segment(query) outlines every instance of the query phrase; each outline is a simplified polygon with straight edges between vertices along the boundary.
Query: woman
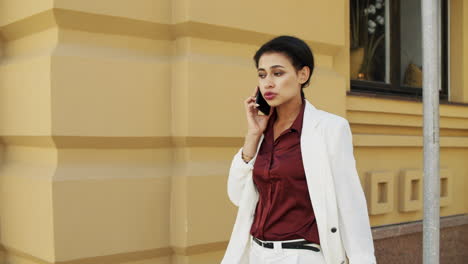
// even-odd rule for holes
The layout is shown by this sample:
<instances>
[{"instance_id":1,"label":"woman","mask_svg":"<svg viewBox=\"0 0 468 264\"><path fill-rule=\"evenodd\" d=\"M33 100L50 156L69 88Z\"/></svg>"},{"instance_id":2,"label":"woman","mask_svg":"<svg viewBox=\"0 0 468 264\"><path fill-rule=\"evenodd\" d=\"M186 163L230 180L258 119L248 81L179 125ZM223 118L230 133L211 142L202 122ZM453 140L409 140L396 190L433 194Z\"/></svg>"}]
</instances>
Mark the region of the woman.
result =
<instances>
[{"instance_id":1,"label":"woman","mask_svg":"<svg viewBox=\"0 0 468 264\"><path fill-rule=\"evenodd\" d=\"M268 41L256 52L254 59L258 74L258 87L271 108L269 115L259 115L255 100L256 88L253 94L244 101L247 116L248 130L244 145L233 158L228 179L228 194L230 199L239 209L230 241L222 263L242 263L259 264L263 263L358 264L367 264L376 263L365 198L356 169L353 153L352 136L348 121L341 117L315 108L304 96L303 90L309 83L314 67L314 57L306 42L291 36L281 36Z\"/></svg>"}]
</instances>

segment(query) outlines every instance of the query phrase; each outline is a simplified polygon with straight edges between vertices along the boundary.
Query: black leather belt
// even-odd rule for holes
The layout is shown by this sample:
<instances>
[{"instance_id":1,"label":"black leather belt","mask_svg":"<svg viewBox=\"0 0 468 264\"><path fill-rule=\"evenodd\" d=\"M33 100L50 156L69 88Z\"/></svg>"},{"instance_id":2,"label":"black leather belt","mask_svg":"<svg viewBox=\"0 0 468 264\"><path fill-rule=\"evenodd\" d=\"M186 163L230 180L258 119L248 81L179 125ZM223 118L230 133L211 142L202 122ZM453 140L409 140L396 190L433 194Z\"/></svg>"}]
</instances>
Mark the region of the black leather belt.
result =
<instances>
[{"instance_id":1,"label":"black leather belt","mask_svg":"<svg viewBox=\"0 0 468 264\"><path fill-rule=\"evenodd\" d=\"M316 246L308 245L309 244L313 244L305 240L302 241L286 242L281 243L283 249L304 249L311 250L316 252L320 252L320 248ZM253 236L253 240L258 244L263 247L272 249L275 247L274 246L273 242L264 242L254 237Z\"/></svg>"}]
</instances>

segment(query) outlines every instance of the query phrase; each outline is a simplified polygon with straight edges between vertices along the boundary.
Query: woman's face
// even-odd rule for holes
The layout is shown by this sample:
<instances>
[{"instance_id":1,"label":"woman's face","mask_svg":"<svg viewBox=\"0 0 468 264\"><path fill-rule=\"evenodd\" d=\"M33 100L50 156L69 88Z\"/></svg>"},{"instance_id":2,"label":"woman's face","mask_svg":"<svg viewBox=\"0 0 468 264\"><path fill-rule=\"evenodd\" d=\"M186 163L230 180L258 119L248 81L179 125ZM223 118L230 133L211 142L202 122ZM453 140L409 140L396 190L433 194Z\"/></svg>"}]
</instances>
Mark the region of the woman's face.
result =
<instances>
[{"instance_id":1,"label":"woman's face","mask_svg":"<svg viewBox=\"0 0 468 264\"><path fill-rule=\"evenodd\" d=\"M300 92L301 90L301 84L307 81L307 71L308 67L305 67L297 73L287 56L281 53L273 52L275 53L265 53L260 57L257 72L258 70L258 76L259 86L262 94L270 106L277 106L289 101L297 97L301 98ZM272 97L268 95L272 93Z\"/></svg>"}]
</instances>

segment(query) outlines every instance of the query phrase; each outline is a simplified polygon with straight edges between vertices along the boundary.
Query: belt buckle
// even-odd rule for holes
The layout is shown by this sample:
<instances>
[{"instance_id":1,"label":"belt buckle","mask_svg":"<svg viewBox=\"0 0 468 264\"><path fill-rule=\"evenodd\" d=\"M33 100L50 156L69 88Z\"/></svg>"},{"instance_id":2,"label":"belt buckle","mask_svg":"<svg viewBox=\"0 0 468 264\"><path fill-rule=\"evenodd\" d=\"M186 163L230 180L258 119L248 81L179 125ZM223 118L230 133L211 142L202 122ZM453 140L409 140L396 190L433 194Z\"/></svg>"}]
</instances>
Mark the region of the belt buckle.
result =
<instances>
[{"instance_id":1,"label":"belt buckle","mask_svg":"<svg viewBox=\"0 0 468 264\"><path fill-rule=\"evenodd\" d=\"M260 246L265 247L264 242L259 240L257 240L260 244Z\"/></svg>"},{"instance_id":2,"label":"belt buckle","mask_svg":"<svg viewBox=\"0 0 468 264\"><path fill-rule=\"evenodd\" d=\"M255 237L253 236L252 235L252 240L256 243L263 247L264 247L263 242Z\"/></svg>"},{"instance_id":3,"label":"belt buckle","mask_svg":"<svg viewBox=\"0 0 468 264\"><path fill-rule=\"evenodd\" d=\"M267 248L267 245L268 243L261 240L257 238L253 237L254 241L257 243L261 246Z\"/></svg>"},{"instance_id":4,"label":"belt buckle","mask_svg":"<svg viewBox=\"0 0 468 264\"><path fill-rule=\"evenodd\" d=\"M267 245L266 247L267 243L260 240L257 241L259 241L261 246L267 248Z\"/></svg>"}]
</instances>

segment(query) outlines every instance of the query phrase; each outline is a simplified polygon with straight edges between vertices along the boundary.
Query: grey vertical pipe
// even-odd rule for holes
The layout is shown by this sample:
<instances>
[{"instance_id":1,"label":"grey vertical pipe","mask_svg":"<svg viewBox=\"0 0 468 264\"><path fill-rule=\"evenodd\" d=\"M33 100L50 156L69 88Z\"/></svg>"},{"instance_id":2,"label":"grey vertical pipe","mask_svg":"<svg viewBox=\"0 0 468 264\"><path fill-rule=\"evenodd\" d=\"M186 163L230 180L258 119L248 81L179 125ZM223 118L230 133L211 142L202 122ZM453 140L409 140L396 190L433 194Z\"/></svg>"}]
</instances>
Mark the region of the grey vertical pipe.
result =
<instances>
[{"instance_id":1,"label":"grey vertical pipe","mask_svg":"<svg viewBox=\"0 0 468 264\"><path fill-rule=\"evenodd\" d=\"M439 92L441 67L439 38L440 38L440 0L422 0L423 56L423 121L424 153L424 208L423 231L423 264L439 264L439 249L440 227L439 218L440 212L439 208L440 200L439 154Z\"/></svg>"}]
</instances>

